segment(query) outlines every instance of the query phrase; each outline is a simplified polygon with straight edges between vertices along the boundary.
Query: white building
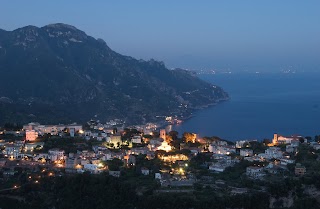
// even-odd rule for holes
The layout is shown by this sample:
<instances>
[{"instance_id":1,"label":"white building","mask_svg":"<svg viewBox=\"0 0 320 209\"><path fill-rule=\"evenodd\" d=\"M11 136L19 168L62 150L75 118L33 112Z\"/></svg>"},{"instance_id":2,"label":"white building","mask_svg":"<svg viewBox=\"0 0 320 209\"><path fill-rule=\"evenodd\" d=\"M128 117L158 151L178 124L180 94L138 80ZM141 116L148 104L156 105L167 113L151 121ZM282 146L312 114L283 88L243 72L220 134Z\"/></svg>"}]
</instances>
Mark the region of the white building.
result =
<instances>
[{"instance_id":1,"label":"white building","mask_svg":"<svg viewBox=\"0 0 320 209\"><path fill-rule=\"evenodd\" d=\"M216 163L217 164L213 164L209 166L209 170L217 172L223 172L225 170L226 166L223 166Z\"/></svg>"},{"instance_id":2,"label":"white building","mask_svg":"<svg viewBox=\"0 0 320 209\"><path fill-rule=\"evenodd\" d=\"M75 135L75 129L73 128L71 128L69 129L70 137L74 137Z\"/></svg>"},{"instance_id":3,"label":"white building","mask_svg":"<svg viewBox=\"0 0 320 209\"><path fill-rule=\"evenodd\" d=\"M37 142L33 143L26 143L24 146L24 151L28 152L31 151L31 152L35 150L34 149L38 147L40 149L42 149L44 145L44 142Z\"/></svg>"},{"instance_id":4,"label":"white building","mask_svg":"<svg viewBox=\"0 0 320 209\"><path fill-rule=\"evenodd\" d=\"M271 147L266 150L265 151L265 155L267 159L273 159L271 158L279 159L281 158L283 154L279 147Z\"/></svg>"},{"instance_id":5,"label":"white building","mask_svg":"<svg viewBox=\"0 0 320 209\"><path fill-rule=\"evenodd\" d=\"M94 164L85 164L84 166L84 170L86 171L90 171L88 172L95 174L99 173L99 170L98 165Z\"/></svg>"},{"instance_id":6,"label":"white building","mask_svg":"<svg viewBox=\"0 0 320 209\"><path fill-rule=\"evenodd\" d=\"M246 157L251 156L253 156L253 150L249 149L240 149L240 156Z\"/></svg>"},{"instance_id":7,"label":"white building","mask_svg":"<svg viewBox=\"0 0 320 209\"><path fill-rule=\"evenodd\" d=\"M263 167L251 166L250 166L246 168L246 175L253 178L258 178L264 176L263 169Z\"/></svg>"},{"instance_id":8,"label":"white building","mask_svg":"<svg viewBox=\"0 0 320 209\"><path fill-rule=\"evenodd\" d=\"M76 132L79 132L77 131L82 130L82 125L75 124L75 123L67 125L59 124L61 125L42 125L38 123L30 123L28 124L23 126L23 129L27 131L28 130L34 130L38 132L41 135L45 134L58 135L58 133L64 130L64 129L68 129L68 130L72 129Z\"/></svg>"},{"instance_id":9,"label":"white building","mask_svg":"<svg viewBox=\"0 0 320 209\"><path fill-rule=\"evenodd\" d=\"M291 153L293 153L297 151L297 147L296 146L292 146L290 143L290 145L286 145L286 152Z\"/></svg>"},{"instance_id":10,"label":"white building","mask_svg":"<svg viewBox=\"0 0 320 209\"><path fill-rule=\"evenodd\" d=\"M241 141L236 141L236 148L242 148L245 144L249 142L248 140L239 140Z\"/></svg>"},{"instance_id":11,"label":"white building","mask_svg":"<svg viewBox=\"0 0 320 209\"><path fill-rule=\"evenodd\" d=\"M82 125L81 125L74 123L72 124L66 125L66 128L70 130L70 129L74 129L75 132L77 132L81 130L82 130Z\"/></svg>"},{"instance_id":12,"label":"white building","mask_svg":"<svg viewBox=\"0 0 320 209\"><path fill-rule=\"evenodd\" d=\"M150 170L144 167L142 168L141 169L141 173L144 175L149 175L150 174Z\"/></svg>"},{"instance_id":13,"label":"white building","mask_svg":"<svg viewBox=\"0 0 320 209\"><path fill-rule=\"evenodd\" d=\"M211 144L208 149L209 149L209 152L212 152L214 154L221 154L228 155L232 153L235 153L236 151L235 147L233 146L219 146Z\"/></svg>"},{"instance_id":14,"label":"white building","mask_svg":"<svg viewBox=\"0 0 320 209\"><path fill-rule=\"evenodd\" d=\"M109 175L115 177L119 178L120 176L120 171L109 171Z\"/></svg>"},{"instance_id":15,"label":"white building","mask_svg":"<svg viewBox=\"0 0 320 209\"><path fill-rule=\"evenodd\" d=\"M10 158L15 158L15 159L19 158L21 153L21 149L22 147L17 145L11 144L7 144L5 147L4 151L3 149L3 154Z\"/></svg>"},{"instance_id":16,"label":"white building","mask_svg":"<svg viewBox=\"0 0 320 209\"><path fill-rule=\"evenodd\" d=\"M155 173L155 179L161 180L162 178L162 177L161 173Z\"/></svg>"},{"instance_id":17,"label":"white building","mask_svg":"<svg viewBox=\"0 0 320 209\"><path fill-rule=\"evenodd\" d=\"M64 154L65 154L64 150L56 149L50 149L48 152L48 158L52 161L58 160L62 160L65 159Z\"/></svg>"},{"instance_id":18,"label":"white building","mask_svg":"<svg viewBox=\"0 0 320 209\"><path fill-rule=\"evenodd\" d=\"M133 136L132 139L132 143L141 144L142 140L141 142L141 136L139 135L135 136Z\"/></svg>"},{"instance_id":19,"label":"white building","mask_svg":"<svg viewBox=\"0 0 320 209\"><path fill-rule=\"evenodd\" d=\"M287 158L281 158L280 160L280 164L283 165L285 165L286 167L286 165L295 163L295 160Z\"/></svg>"}]
</instances>

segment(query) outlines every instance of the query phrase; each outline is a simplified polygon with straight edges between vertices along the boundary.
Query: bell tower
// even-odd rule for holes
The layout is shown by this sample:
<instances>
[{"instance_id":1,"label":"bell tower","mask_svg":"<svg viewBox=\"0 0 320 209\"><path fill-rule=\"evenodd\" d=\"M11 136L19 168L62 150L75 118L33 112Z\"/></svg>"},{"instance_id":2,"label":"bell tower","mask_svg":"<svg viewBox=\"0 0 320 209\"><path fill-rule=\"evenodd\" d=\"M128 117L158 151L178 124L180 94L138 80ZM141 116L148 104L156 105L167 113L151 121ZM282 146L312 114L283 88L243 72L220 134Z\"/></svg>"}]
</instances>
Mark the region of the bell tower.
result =
<instances>
[{"instance_id":1,"label":"bell tower","mask_svg":"<svg viewBox=\"0 0 320 209\"><path fill-rule=\"evenodd\" d=\"M161 139L166 140L166 130L165 129L161 129L160 132L160 138L163 138Z\"/></svg>"},{"instance_id":2,"label":"bell tower","mask_svg":"<svg viewBox=\"0 0 320 209\"><path fill-rule=\"evenodd\" d=\"M278 134L276 133L274 133L274 137L272 142L273 144L277 144L278 142Z\"/></svg>"}]
</instances>

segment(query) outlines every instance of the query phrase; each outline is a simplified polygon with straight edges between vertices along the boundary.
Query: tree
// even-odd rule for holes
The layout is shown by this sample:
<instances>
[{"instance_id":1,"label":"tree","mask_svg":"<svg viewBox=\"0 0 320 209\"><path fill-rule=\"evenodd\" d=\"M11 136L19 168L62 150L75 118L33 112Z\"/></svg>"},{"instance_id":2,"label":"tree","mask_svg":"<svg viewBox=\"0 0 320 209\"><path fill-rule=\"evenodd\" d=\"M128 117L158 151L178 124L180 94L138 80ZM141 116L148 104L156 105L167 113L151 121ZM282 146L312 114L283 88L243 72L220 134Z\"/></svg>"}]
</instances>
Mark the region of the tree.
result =
<instances>
[{"instance_id":1,"label":"tree","mask_svg":"<svg viewBox=\"0 0 320 209\"><path fill-rule=\"evenodd\" d=\"M186 131L183 135L183 138L186 143L190 142L195 143L196 139L196 134L187 132Z\"/></svg>"},{"instance_id":2,"label":"tree","mask_svg":"<svg viewBox=\"0 0 320 209\"><path fill-rule=\"evenodd\" d=\"M264 145L267 145L271 143L271 140L269 139L263 139L263 141L262 141Z\"/></svg>"},{"instance_id":3,"label":"tree","mask_svg":"<svg viewBox=\"0 0 320 209\"><path fill-rule=\"evenodd\" d=\"M176 131L170 131L168 135L170 135L171 136L173 140L177 140L178 138L178 132Z\"/></svg>"},{"instance_id":4,"label":"tree","mask_svg":"<svg viewBox=\"0 0 320 209\"><path fill-rule=\"evenodd\" d=\"M166 135L166 141L169 145L173 140L172 136L168 135Z\"/></svg>"},{"instance_id":5,"label":"tree","mask_svg":"<svg viewBox=\"0 0 320 209\"><path fill-rule=\"evenodd\" d=\"M312 141L312 137L310 136L307 136L305 137L309 142Z\"/></svg>"},{"instance_id":6,"label":"tree","mask_svg":"<svg viewBox=\"0 0 320 209\"><path fill-rule=\"evenodd\" d=\"M108 168L110 170L115 171L120 170L120 167L123 166L123 162L119 159L115 158L112 160L107 162Z\"/></svg>"},{"instance_id":7,"label":"tree","mask_svg":"<svg viewBox=\"0 0 320 209\"><path fill-rule=\"evenodd\" d=\"M302 137L300 137L299 140L300 143L304 143L304 138Z\"/></svg>"}]
</instances>

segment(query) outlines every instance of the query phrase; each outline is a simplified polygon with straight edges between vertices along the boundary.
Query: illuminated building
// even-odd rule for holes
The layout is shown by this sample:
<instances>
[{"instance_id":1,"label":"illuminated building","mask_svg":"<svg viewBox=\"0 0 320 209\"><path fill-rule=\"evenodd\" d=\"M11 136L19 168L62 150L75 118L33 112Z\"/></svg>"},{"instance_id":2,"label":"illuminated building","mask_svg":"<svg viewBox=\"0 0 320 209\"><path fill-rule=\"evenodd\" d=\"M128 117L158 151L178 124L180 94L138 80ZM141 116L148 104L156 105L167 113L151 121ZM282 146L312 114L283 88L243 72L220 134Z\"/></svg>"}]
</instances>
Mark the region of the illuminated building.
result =
<instances>
[{"instance_id":1,"label":"illuminated building","mask_svg":"<svg viewBox=\"0 0 320 209\"><path fill-rule=\"evenodd\" d=\"M37 132L34 130L26 130L26 141L35 141L38 137L38 132Z\"/></svg>"}]
</instances>

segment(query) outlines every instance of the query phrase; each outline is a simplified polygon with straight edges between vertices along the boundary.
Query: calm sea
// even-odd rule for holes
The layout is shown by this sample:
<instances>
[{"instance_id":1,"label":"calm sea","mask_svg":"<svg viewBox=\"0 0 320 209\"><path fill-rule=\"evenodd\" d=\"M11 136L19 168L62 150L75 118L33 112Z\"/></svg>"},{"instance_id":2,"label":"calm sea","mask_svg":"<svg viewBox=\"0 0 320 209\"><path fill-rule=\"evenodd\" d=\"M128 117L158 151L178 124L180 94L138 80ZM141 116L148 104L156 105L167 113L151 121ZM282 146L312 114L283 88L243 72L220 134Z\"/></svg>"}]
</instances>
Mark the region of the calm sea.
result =
<instances>
[{"instance_id":1,"label":"calm sea","mask_svg":"<svg viewBox=\"0 0 320 209\"><path fill-rule=\"evenodd\" d=\"M221 103L217 105L194 113L194 117L177 126L173 126L172 129L182 133L186 131L198 133L201 136L216 136L233 141L241 139L257 139L272 138L274 133L278 133L282 135L287 135L298 134L304 136L314 136L320 133L320 73L306 74L308 73L282 74L228 74L208 75L200 76L202 79L222 87L229 93L231 100Z\"/></svg>"}]
</instances>

